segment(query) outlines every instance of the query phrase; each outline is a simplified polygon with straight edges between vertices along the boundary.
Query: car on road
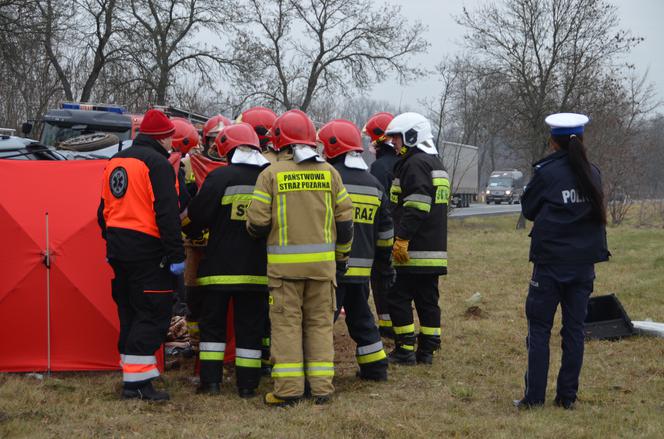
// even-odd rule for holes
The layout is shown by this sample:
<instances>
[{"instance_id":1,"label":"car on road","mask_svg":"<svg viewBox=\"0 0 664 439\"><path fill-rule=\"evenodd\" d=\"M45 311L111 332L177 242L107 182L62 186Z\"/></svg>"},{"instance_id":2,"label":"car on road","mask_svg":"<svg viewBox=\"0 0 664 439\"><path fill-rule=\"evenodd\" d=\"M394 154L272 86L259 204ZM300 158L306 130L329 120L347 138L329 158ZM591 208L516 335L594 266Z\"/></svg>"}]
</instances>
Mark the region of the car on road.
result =
<instances>
[{"instance_id":1,"label":"car on road","mask_svg":"<svg viewBox=\"0 0 664 439\"><path fill-rule=\"evenodd\" d=\"M517 170L506 170L504 171L495 171L491 173L485 192L485 200L487 205L493 202L499 204L506 201L508 204L519 203L523 192L523 173Z\"/></svg>"}]
</instances>

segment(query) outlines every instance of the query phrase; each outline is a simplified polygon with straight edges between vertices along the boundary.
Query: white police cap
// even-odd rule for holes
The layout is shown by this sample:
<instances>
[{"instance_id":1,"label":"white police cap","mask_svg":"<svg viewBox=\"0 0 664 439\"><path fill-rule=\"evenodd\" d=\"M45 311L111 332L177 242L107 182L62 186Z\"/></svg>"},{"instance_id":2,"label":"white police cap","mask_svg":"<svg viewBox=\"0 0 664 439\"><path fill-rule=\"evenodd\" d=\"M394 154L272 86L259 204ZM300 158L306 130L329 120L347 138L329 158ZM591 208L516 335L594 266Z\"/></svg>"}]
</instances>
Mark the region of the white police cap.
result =
<instances>
[{"instance_id":1,"label":"white police cap","mask_svg":"<svg viewBox=\"0 0 664 439\"><path fill-rule=\"evenodd\" d=\"M572 135L578 135L583 134L585 125L590 121L589 117L585 115L576 113L558 113L547 116L544 122L551 127L551 135L557 136Z\"/></svg>"}]
</instances>

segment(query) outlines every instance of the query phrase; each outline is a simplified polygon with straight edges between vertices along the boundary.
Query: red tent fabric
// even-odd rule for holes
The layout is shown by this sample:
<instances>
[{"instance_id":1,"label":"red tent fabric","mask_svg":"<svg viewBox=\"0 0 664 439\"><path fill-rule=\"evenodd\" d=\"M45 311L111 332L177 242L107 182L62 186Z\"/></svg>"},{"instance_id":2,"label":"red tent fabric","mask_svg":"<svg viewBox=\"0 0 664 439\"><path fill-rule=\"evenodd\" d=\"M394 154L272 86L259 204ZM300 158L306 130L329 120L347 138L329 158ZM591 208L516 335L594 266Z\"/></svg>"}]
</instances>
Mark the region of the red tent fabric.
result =
<instances>
[{"instance_id":1,"label":"red tent fabric","mask_svg":"<svg viewBox=\"0 0 664 439\"><path fill-rule=\"evenodd\" d=\"M57 162L0 160L0 173L5 183L0 188L0 276L0 319L5 330L0 332L0 370L13 372L41 370L62 371L85 370L110 370L119 368L119 355L116 347L119 328L116 309L110 290L111 268L105 261L105 245L95 218L100 196L101 177L107 161L103 160Z\"/></svg>"},{"instance_id":2,"label":"red tent fabric","mask_svg":"<svg viewBox=\"0 0 664 439\"><path fill-rule=\"evenodd\" d=\"M208 173L217 168L222 166L226 166L226 163L218 161L212 160L199 153L190 154L190 159L195 178L196 185L200 188Z\"/></svg>"}]
</instances>

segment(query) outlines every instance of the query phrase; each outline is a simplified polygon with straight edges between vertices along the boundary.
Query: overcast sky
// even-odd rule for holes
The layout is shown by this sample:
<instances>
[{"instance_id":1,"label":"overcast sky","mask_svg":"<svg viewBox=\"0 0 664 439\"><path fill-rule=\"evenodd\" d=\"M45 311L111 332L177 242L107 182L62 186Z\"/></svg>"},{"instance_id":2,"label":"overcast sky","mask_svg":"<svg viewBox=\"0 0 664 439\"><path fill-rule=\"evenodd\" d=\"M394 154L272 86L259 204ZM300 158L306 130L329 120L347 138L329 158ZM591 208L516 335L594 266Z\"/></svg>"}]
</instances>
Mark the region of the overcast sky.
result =
<instances>
[{"instance_id":1,"label":"overcast sky","mask_svg":"<svg viewBox=\"0 0 664 439\"><path fill-rule=\"evenodd\" d=\"M659 99L664 100L664 0L612 0L617 7L622 29L631 29L634 34L646 39L632 51L625 61L632 63L641 74L649 70L649 81L655 84ZM471 10L489 0L392 0L390 2L402 5L403 14L412 21L419 20L428 27L424 35L431 45L427 53L413 59L425 68L432 68L446 56L452 56L462 50L461 41L465 30L456 23L453 16L460 14L464 5ZM418 100L438 91L439 87L435 78L412 81L403 87L395 80L389 80L375 87L370 94L373 98L390 101L395 104L401 103L417 108Z\"/></svg>"}]
</instances>

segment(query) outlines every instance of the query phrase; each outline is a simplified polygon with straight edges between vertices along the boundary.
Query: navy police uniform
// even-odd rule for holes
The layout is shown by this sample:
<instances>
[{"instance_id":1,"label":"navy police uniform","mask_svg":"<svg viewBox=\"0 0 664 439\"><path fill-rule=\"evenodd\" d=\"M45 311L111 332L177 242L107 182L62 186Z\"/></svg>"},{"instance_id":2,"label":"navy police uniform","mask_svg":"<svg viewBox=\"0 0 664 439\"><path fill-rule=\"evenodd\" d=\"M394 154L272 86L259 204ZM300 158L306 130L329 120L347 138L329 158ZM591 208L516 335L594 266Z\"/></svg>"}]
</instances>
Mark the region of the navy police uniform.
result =
<instances>
[{"instance_id":1,"label":"navy police uniform","mask_svg":"<svg viewBox=\"0 0 664 439\"><path fill-rule=\"evenodd\" d=\"M381 335L393 337L392 322L389 312L389 306L387 299L389 289L385 287L378 269L373 269L371 275L371 288L376 311L378 315L378 322ZM392 184L394 168L399 159L392 145L385 143L380 143L376 145L376 160L370 165L370 172L381 184L388 191ZM391 208L387 205L386 209Z\"/></svg>"},{"instance_id":2,"label":"navy police uniform","mask_svg":"<svg viewBox=\"0 0 664 439\"><path fill-rule=\"evenodd\" d=\"M390 257L394 233L392 221L389 211L389 201L379 181L365 170L346 167L344 163L345 154L335 159L330 160L339 173L353 204L354 213L353 222L353 243L348 264L348 269L345 275L336 277L338 285L336 290L337 310L335 314L335 321L343 305L346 313L345 320L350 334L357 345L356 356L360 369L359 376L364 379L379 380L387 379L387 359L378 329L368 303L370 274L373 266L384 277L392 277L394 272L390 264Z\"/></svg>"},{"instance_id":3,"label":"navy police uniform","mask_svg":"<svg viewBox=\"0 0 664 439\"><path fill-rule=\"evenodd\" d=\"M531 233L530 261L535 263L526 302L528 366L525 376L525 403L531 405L544 404L549 363L549 340L557 305L562 304L562 359L557 384L557 402L565 404L573 403L576 399L584 349L584 325L589 297L593 290L594 264L609 259L605 227L592 217L592 206L579 191L565 150L560 150L534 164L534 176L527 186L521 199L523 215L534 223ZM595 166L591 166L596 184L601 187L600 172Z\"/></svg>"}]
</instances>

